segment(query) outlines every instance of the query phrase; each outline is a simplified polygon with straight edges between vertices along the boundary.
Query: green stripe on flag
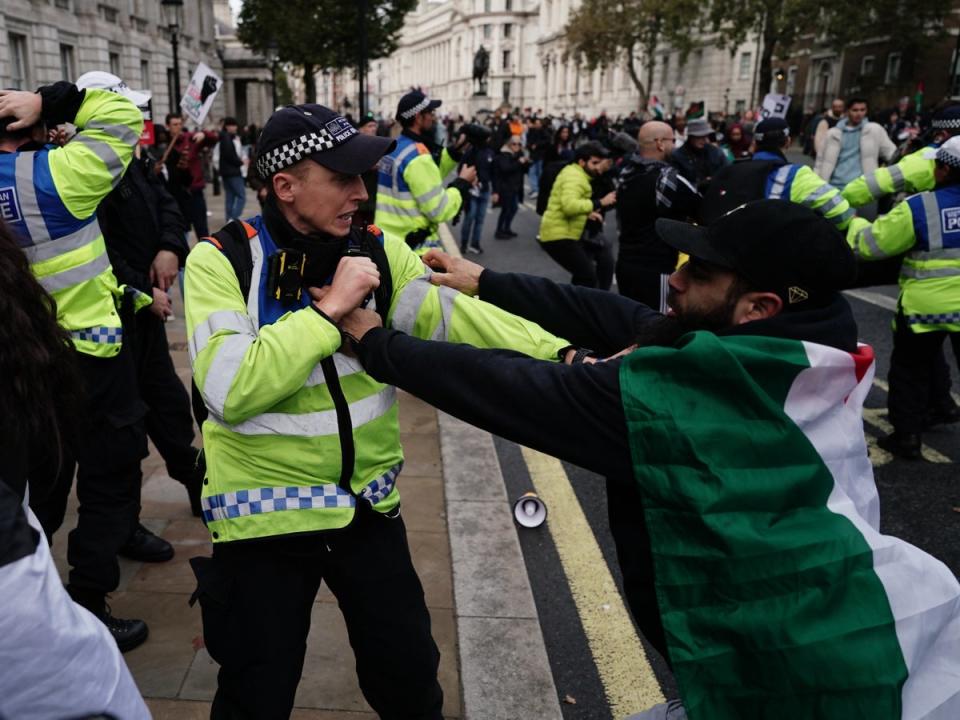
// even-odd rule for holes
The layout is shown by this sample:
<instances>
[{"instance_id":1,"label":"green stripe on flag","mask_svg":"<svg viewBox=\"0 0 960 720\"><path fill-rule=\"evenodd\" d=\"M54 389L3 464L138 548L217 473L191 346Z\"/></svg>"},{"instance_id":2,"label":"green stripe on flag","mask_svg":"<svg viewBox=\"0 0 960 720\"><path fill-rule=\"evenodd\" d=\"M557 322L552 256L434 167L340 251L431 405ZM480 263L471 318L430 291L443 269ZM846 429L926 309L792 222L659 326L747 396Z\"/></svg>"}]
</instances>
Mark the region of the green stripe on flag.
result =
<instances>
[{"instance_id":1,"label":"green stripe on flag","mask_svg":"<svg viewBox=\"0 0 960 720\"><path fill-rule=\"evenodd\" d=\"M719 338L709 333L695 333L671 348L643 348L629 355L622 365L620 379L637 480L641 486L654 556L658 597L674 669L691 720L743 720L747 718L901 718L901 687L908 676L886 593L874 569L872 550L852 522L826 508L835 483L830 472L800 428L784 412L785 401L797 375L810 365L802 342L748 336Z\"/></svg>"}]
</instances>

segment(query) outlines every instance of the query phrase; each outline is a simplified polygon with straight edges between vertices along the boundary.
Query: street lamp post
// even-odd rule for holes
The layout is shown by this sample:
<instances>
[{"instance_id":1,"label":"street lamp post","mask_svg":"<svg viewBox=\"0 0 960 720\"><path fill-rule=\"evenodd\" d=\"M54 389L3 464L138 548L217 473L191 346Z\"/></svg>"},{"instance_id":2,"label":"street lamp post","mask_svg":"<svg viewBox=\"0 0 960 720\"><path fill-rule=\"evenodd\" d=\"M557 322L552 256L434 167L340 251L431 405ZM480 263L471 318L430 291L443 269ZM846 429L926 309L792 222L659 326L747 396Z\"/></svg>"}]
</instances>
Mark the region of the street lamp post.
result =
<instances>
[{"instance_id":1,"label":"street lamp post","mask_svg":"<svg viewBox=\"0 0 960 720\"><path fill-rule=\"evenodd\" d=\"M272 101L271 114L275 111L278 105L277 86L277 69L279 57L278 45L275 40L271 40L267 49L267 57L271 72L271 79Z\"/></svg>"},{"instance_id":2,"label":"street lamp post","mask_svg":"<svg viewBox=\"0 0 960 720\"><path fill-rule=\"evenodd\" d=\"M179 60L178 53L178 42L179 28L182 22L183 0L161 0L161 4L164 14L168 29L170 33L173 59L173 97L171 101L171 112L176 112L181 97Z\"/></svg>"}]
</instances>

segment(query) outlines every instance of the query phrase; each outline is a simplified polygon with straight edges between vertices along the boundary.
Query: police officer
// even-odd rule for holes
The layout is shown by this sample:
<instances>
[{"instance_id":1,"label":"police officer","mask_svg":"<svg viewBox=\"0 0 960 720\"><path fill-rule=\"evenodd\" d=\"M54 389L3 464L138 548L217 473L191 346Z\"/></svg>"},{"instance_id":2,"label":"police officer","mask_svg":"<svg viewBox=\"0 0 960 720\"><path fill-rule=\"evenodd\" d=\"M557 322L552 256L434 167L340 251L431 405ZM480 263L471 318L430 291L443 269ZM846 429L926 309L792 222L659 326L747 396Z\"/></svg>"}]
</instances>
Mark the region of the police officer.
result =
<instances>
[{"instance_id":1,"label":"police officer","mask_svg":"<svg viewBox=\"0 0 960 720\"><path fill-rule=\"evenodd\" d=\"M394 150L382 159L379 167L375 222L387 233L404 240L419 254L440 245L437 230L440 224L456 217L468 198L468 194L477 177L475 166L464 165L448 188L443 187L444 178L454 170L465 147L465 137L458 138L458 143L442 149L439 165L434 161L426 135L432 131L435 121L435 109L441 105L441 101L431 99L419 91L410 91L398 102L397 119L403 129Z\"/></svg>"},{"instance_id":2,"label":"police officer","mask_svg":"<svg viewBox=\"0 0 960 720\"><path fill-rule=\"evenodd\" d=\"M708 225L720 216L746 202L765 198L786 200L809 207L841 230L846 229L854 215L854 211L838 191L821 178L808 166L790 163L783 153L790 145L789 125L783 118L768 118L757 124L754 135L754 152L751 159L729 165L718 172L704 198L701 208L701 220Z\"/></svg>"},{"instance_id":3,"label":"police officer","mask_svg":"<svg viewBox=\"0 0 960 720\"><path fill-rule=\"evenodd\" d=\"M567 344L535 326L453 290L430 284L431 273L403 240L375 228L352 228L353 217L366 195L361 175L395 146L391 139L363 134L329 108L311 104L282 108L267 122L260 137L256 170L268 181L269 193L262 215L230 226L193 249L186 262L186 313L194 378L210 414L202 426L208 473L203 492L204 515L214 543L213 559L195 559L206 646L221 668L214 717L288 717L302 670L312 602L325 579L344 613L363 695L381 718L441 718L442 695L436 676L439 659L421 586L410 559L396 482L403 464L395 389L372 380L353 358L341 352L340 318L367 299L391 325L418 335L486 346L515 347L531 355L555 360Z\"/></svg>"},{"instance_id":4,"label":"police officer","mask_svg":"<svg viewBox=\"0 0 960 720\"><path fill-rule=\"evenodd\" d=\"M143 420L145 409L139 398L131 349L123 342L123 316L149 304L150 298L135 291L126 294L114 276L95 213L100 202L112 191L130 161L144 122L140 110L127 96L136 96L122 82L111 90L81 90L66 81L41 88L39 92L1 91L0 101L0 188L2 215L18 237L39 282L56 302L58 323L71 335L86 394L82 420L68 446L72 457L62 464L58 484L48 499L34 509L49 539L62 524L75 466L77 470L78 524L69 536L67 557L70 567L68 590L72 598L102 620L124 652L145 641L149 629L143 621L113 617L104 598L119 585L118 552L136 530L141 477L140 460L148 454ZM79 129L78 135L63 147L43 146L46 128L69 122Z\"/></svg>"},{"instance_id":5,"label":"police officer","mask_svg":"<svg viewBox=\"0 0 960 720\"><path fill-rule=\"evenodd\" d=\"M960 134L960 103L941 108L932 118L930 141L926 146L907 155L894 165L879 168L868 175L862 175L849 183L843 189L842 194L852 207L857 208L867 205L887 195L903 192L912 194L934 189L936 183L934 177L935 162L930 156L928 150L937 148L950 137Z\"/></svg>"},{"instance_id":6,"label":"police officer","mask_svg":"<svg viewBox=\"0 0 960 720\"><path fill-rule=\"evenodd\" d=\"M906 458L920 458L922 430L942 415L955 416L956 407L949 393L932 396L935 373L933 367L941 358L943 341L949 336L956 355L960 357L960 214L960 137L954 137L936 149L927 149L927 158L934 161L935 189L912 196L872 224L857 217L848 229L848 241L861 259L871 261L907 252L900 273L900 288L889 379L888 408L894 432L877 442L882 448Z\"/></svg>"}]
</instances>

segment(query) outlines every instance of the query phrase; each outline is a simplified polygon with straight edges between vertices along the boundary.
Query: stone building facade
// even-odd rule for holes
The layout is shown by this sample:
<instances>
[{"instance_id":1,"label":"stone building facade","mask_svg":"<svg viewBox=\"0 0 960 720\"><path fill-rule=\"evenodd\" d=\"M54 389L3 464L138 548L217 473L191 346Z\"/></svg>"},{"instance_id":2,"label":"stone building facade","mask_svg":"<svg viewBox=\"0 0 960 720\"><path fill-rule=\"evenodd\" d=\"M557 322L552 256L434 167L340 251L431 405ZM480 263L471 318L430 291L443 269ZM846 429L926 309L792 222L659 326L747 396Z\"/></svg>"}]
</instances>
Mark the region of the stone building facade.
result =
<instances>
[{"instance_id":1,"label":"stone building facade","mask_svg":"<svg viewBox=\"0 0 960 720\"><path fill-rule=\"evenodd\" d=\"M234 117L242 127L251 123L262 126L273 110L273 72L268 60L243 45L237 38L234 21L228 0L214 0L213 5L215 17L215 35L218 55L222 63L224 84L222 101L228 115Z\"/></svg>"},{"instance_id":2,"label":"stone building facade","mask_svg":"<svg viewBox=\"0 0 960 720\"><path fill-rule=\"evenodd\" d=\"M154 117L160 122L173 105L173 67L171 43L158 0L8 0L0 3L0 87L31 89L63 79L75 80L79 75L92 70L107 70L123 78L131 87L152 92ZM183 93L198 62L203 62L222 75L224 69L215 47L214 0L185 0L179 48L180 86ZM227 111L222 92L216 99L209 120L221 118Z\"/></svg>"}]
</instances>

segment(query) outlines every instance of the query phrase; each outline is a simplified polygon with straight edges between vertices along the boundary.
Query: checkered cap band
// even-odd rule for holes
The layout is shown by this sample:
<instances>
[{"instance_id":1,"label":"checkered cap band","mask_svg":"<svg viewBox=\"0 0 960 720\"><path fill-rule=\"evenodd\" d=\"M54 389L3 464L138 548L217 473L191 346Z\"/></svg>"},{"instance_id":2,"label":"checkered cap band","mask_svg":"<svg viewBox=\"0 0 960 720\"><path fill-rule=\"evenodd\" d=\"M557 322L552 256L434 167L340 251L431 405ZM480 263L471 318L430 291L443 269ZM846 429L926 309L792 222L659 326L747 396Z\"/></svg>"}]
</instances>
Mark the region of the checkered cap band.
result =
<instances>
[{"instance_id":1,"label":"checkered cap band","mask_svg":"<svg viewBox=\"0 0 960 720\"><path fill-rule=\"evenodd\" d=\"M950 148L943 146L937 150L935 158L937 161L952 167L960 169L960 155L958 155L955 147Z\"/></svg>"},{"instance_id":2,"label":"checkered cap band","mask_svg":"<svg viewBox=\"0 0 960 720\"><path fill-rule=\"evenodd\" d=\"M944 118L940 119L934 119L931 124L934 129L960 129L960 118Z\"/></svg>"},{"instance_id":3,"label":"checkered cap band","mask_svg":"<svg viewBox=\"0 0 960 720\"><path fill-rule=\"evenodd\" d=\"M257 172L265 179L311 155L332 149L357 133L355 129L339 142L328 132L321 127L316 131L305 134L283 144L259 157L256 164Z\"/></svg>"},{"instance_id":4,"label":"checkered cap band","mask_svg":"<svg viewBox=\"0 0 960 720\"><path fill-rule=\"evenodd\" d=\"M418 113L426 109L432 101L430 98L425 96L422 101L400 114L403 119L409 119L413 117Z\"/></svg>"}]
</instances>

